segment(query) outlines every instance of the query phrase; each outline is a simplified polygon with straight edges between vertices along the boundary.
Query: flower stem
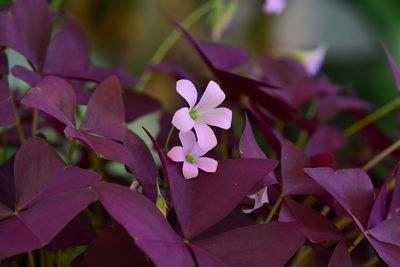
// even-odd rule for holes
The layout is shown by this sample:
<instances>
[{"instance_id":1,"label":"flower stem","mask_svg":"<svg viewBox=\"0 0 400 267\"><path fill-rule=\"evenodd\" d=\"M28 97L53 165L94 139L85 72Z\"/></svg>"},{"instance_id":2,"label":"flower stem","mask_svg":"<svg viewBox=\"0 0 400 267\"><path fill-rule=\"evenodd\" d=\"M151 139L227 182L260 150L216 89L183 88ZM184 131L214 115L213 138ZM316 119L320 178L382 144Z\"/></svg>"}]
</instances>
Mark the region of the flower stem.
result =
<instances>
[{"instance_id":1,"label":"flower stem","mask_svg":"<svg viewBox=\"0 0 400 267\"><path fill-rule=\"evenodd\" d=\"M11 104L13 111L14 114L16 118L16 126L18 134L19 139L21 144L23 144L25 141L26 140L21 123L18 112L16 108L15 102L13 96L12 98L12 94L10 100L11 100Z\"/></svg>"},{"instance_id":2,"label":"flower stem","mask_svg":"<svg viewBox=\"0 0 400 267\"><path fill-rule=\"evenodd\" d=\"M297 147L302 148L303 148L308 136L308 134L305 130L301 130L300 132L296 143ZM307 112L305 116L308 119L312 119L315 115L317 111L317 105L316 101L312 101L309 106Z\"/></svg>"},{"instance_id":3,"label":"flower stem","mask_svg":"<svg viewBox=\"0 0 400 267\"><path fill-rule=\"evenodd\" d=\"M362 119L356 122L352 125L348 127L344 130L345 135L347 136L351 136L382 117L393 110L397 107L400 106L400 96L399 96L394 99L378 109L368 115Z\"/></svg>"},{"instance_id":4,"label":"flower stem","mask_svg":"<svg viewBox=\"0 0 400 267\"><path fill-rule=\"evenodd\" d=\"M69 149L68 152L67 162L67 166L71 166L72 164L72 159L73 155L76 145L77 141L76 139L72 139L70 143Z\"/></svg>"},{"instance_id":5,"label":"flower stem","mask_svg":"<svg viewBox=\"0 0 400 267\"><path fill-rule=\"evenodd\" d=\"M35 267L35 262L34 257L32 251L30 251L28 252L28 256L29 266L31 267Z\"/></svg>"},{"instance_id":6,"label":"flower stem","mask_svg":"<svg viewBox=\"0 0 400 267\"><path fill-rule=\"evenodd\" d=\"M367 171L381 161L390 154L396 150L400 148L400 139L399 139L373 158L368 162L366 163L362 169L365 171Z\"/></svg>"},{"instance_id":7,"label":"flower stem","mask_svg":"<svg viewBox=\"0 0 400 267\"><path fill-rule=\"evenodd\" d=\"M33 115L32 128L32 136L35 136L37 131L38 121L39 110L36 107L33 111Z\"/></svg>"},{"instance_id":8,"label":"flower stem","mask_svg":"<svg viewBox=\"0 0 400 267\"><path fill-rule=\"evenodd\" d=\"M364 236L362 233L360 233L355 240L352 245L348 247L348 252L351 253L358 244L363 240Z\"/></svg>"},{"instance_id":9,"label":"flower stem","mask_svg":"<svg viewBox=\"0 0 400 267\"><path fill-rule=\"evenodd\" d=\"M265 223L269 223L272 219L277 210L281 204L285 196L284 194L280 194L271 211L265 221Z\"/></svg>"},{"instance_id":10,"label":"flower stem","mask_svg":"<svg viewBox=\"0 0 400 267\"><path fill-rule=\"evenodd\" d=\"M176 127L172 126L168 134L164 147L164 151L168 151L168 148L170 140L172 136L173 132L175 128Z\"/></svg>"},{"instance_id":11,"label":"flower stem","mask_svg":"<svg viewBox=\"0 0 400 267\"><path fill-rule=\"evenodd\" d=\"M169 35L163 42L156 51L150 60L150 64L156 64L160 63L179 38L181 34L178 30L175 30L169 34ZM202 5L195 10L187 17L182 21L182 27L189 28L208 12L211 10L213 1L207 1ZM146 72L141 75L140 79L142 83L138 91L142 91L151 79L153 74L149 72Z\"/></svg>"}]
</instances>

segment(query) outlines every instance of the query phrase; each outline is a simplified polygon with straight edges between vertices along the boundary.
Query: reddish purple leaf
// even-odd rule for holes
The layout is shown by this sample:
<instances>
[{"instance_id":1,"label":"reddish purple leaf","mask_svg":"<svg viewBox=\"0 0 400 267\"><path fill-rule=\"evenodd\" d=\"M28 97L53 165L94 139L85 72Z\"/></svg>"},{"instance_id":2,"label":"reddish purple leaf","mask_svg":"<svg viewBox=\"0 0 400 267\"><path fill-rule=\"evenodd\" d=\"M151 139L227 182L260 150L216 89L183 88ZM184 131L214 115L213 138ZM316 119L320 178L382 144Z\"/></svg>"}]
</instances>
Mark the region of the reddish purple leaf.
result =
<instances>
[{"instance_id":1,"label":"reddish purple leaf","mask_svg":"<svg viewBox=\"0 0 400 267\"><path fill-rule=\"evenodd\" d=\"M151 153L145 142L137 135L131 131L128 131L125 137L124 145L131 153L133 158L133 162L128 165L130 171L139 181L142 186L143 186L144 194L154 201L155 201L157 196L156 183L156 178L159 176L158 171Z\"/></svg>"},{"instance_id":2,"label":"reddish purple leaf","mask_svg":"<svg viewBox=\"0 0 400 267\"><path fill-rule=\"evenodd\" d=\"M179 236L174 231L168 223L166 219L152 202L140 194L126 187L115 184L107 183L98 183L92 187L98 192L101 203L114 219L124 226L128 233L136 240L136 244L150 257L157 266L193 266L192 258L188 249Z\"/></svg>"},{"instance_id":3,"label":"reddish purple leaf","mask_svg":"<svg viewBox=\"0 0 400 267\"><path fill-rule=\"evenodd\" d=\"M289 211L295 219L298 226L299 226L310 241L315 243L319 243L326 240L330 240L345 241L346 239L345 237L335 225L326 218L316 211L308 207L304 206L297 202L287 197L284 201L284 205L286 205Z\"/></svg>"},{"instance_id":4,"label":"reddish purple leaf","mask_svg":"<svg viewBox=\"0 0 400 267\"><path fill-rule=\"evenodd\" d=\"M50 76L43 79L37 86L33 87L23 99L22 103L31 107L37 108L62 122L63 124L74 126L75 122L76 97L73 89L69 83L60 78Z\"/></svg>"},{"instance_id":5,"label":"reddish purple leaf","mask_svg":"<svg viewBox=\"0 0 400 267\"><path fill-rule=\"evenodd\" d=\"M65 168L60 174L54 177L44 190L39 193L33 200L29 202L28 206L29 205L45 200L50 197L58 195L62 193L79 189L91 186L94 183L101 178L98 174L93 172L76 167L71 166Z\"/></svg>"},{"instance_id":6,"label":"reddish purple leaf","mask_svg":"<svg viewBox=\"0 0 400 267\"><path fill-rule=\"evenodd\" d=\"M1 75L0 73L0 127L13 124L17 121L16 120L12 107L11 102L11 98L9 90L8 82L6 78L1 78L2 73Z\"/></svg>"},{"instance_id":7,"label":"reddish purple leaf","mask_svg":"<svg viewBox=\"0 0 400 267\"><path fill-rule=\"evenodd\" d=\"M21 53L29 60L37 71L40 71L43 67L46 55L46 49L49 42L52 28L50 11L49 11L47 3L45 0L21 0L14 3L8 7L0 10L0 28L2 29L0 32L0 46L4 46L9 47ZM27 12L27 10L33 11L35 12Z\"/></svg>"},{"instance_id":8,"label":"reddish purple leaf","mask_svg":"<svg viewBox=\"0 0 400 267\"><path fill-rule=\"evenodd\" d=\"M71 220L91 203L97 200L97 195L91 189L80 189L60 194L39 203L22 212L17 215L21 220L38 238L41 241L42 245L46 244L60 232L68 223Z\"/></svg>"},{"instance_id":9,"label":"reddish purple leaf","mask_svg":"<svg viewBox=\"0 0 400 267\"><path fill-rule=\"evenodd\" d=\"M73 71L79 71L86 72L90 65L89 53L90 55L89 45L83 32L78 23L70 16L66 15L64 18L63 24L61 29L52 39L48 48L45 65L43 72L48 73L59 73Z\"/></svg>"},{"instance_id":10,"label":"reddish purple leaf","mask_svg":"<svg viewBox=\"0 0 400 267\"><path fill-rule=\"evenodd\" d=\"M266 175L274 169L277 163L275 160L263 159L231 159L219 162L218 168L216 173L209 173L201 172L197 178L188 180L183 177L181 165L167 161L167 168L170 188L175 209L185 237L189 239L199 234L213 225L222 219L232 211L246 195L250 194L255 185Z\"/></svg>"},{"instance_id":11,"label":"reddish purple leaf","mask_svg":"<svg viewBox=\"0 0 400 267\"><path fill-rule=\"evenodd\" d=\"M0 220L11 215L14 212L6 206L4 205L0 202Z\"/></svg>"},{"instance_id":12,"label":"reddish purple leaf","mask_svg":"<svg viewBox=\"0 0 400 267\"><path fill-rule=\"evenodd\" d=\"M89 101L87 111L81 125L81 129L90 132L105 136L120 141L124 140L127 128L125 124L125 119L124 106L121 93L121 88L117 77L113 76L106 79L96 88Z\"/></svg>"},{"instance_id":13,"label":"reddish purple leaf","mask_svg":"<svg viewBox=\"0 0 400 267\"><path fill-rule=\"evenodd\" d=\"M324 192L321 187L302 170L305 168L313 167L312 161L300 150L294 145L288 141L284 140L282 143L281 164L282 187L282 191L285 195L302 194L316 194Z\"/></svg>"},{"instance_id":14,"label":"reddish purple leaf","mask_svg":"<svg viewBox=\"0 0 400 267\"><path fill-rule=\"evenodd\" d=\"M210 238L201 240L194 242L194 246L198 246L206 251L212 256L220 260L233 267L238 266L284 266L304 242L304 236L294 223L290 223L272 222L274 223L256 225L235 229Z\"/></svg>"},{"instance_id":15,"label":"reddish purple leaf","mask_svg":"<svg viewBox=\"0 0 400 267\"><path fill-rule=\"evenodd\" d=\"M237 67L241 66L247 62L250 56L248 52L242 49L234 47L216 43L204 42L196 42L199 48L207 57L211 62L211 63L215 68L223 70L228 71Z\"/></svg>"},{"instance_id":16,"label":"reddish purple leaf","mask_svg":"<svg viewBox=\"0 0 400 267\"><path fill-rule=\"evenodd\" d=\"M127 122L130 122L144 115L161 109L161 105L158 100L150 96L143 93L137 93L130 89L123 90L122 96L124 104L126 119Z\"/></svg>"},{"instance_id":17,"label":"reddish purple leaf","mask_svg":"<svg viewBox=\"0 0 400 267\"><path fill-rule=\"evenodd\" d=\"M398 166L396 173L396 182L395 187L393 191L390 205L388 215L388 217L400 216L400 170Z\"/></svg>"},{"instance_id":18,"label":"reddish purple leaf","mask_svg":"<svg viewBox=\"0 0 400 267\"><path fill-rule=\"evenodd\" d=\"M79 140L88 146L100 157L105 159L117 161L122 163L128 166L132 165L134 161L130 152L126 147L115 141L108 139L96 136L83 133L68 125L64 130L64 134L69 138L74 138Z\"/></svg>"},{"instance_id":19,"label":"reddish purple leaf","mask_svg":"<svg viewBox=\"0 0 400 267\"><path fill-rule=\"evenodd\" d=\"M13 67L11 71L14 76L21 80L25 81L29 86L34 87L42 80L41 75L22 66L17 65Z\"/></svg>"},{"instance_id":20,"label":"reddish purple leaf","mask_svg":"<svg viewBox=\"0 0 400 267\"><path fill-rule=\"evenodd\" d=\"M329 153L333 154L336 150L343 147L347 143L348 139L341 130L330 126L323 126L318 129L313 134L308 141L304 149L304 153L309 156L313 156L317 154L324 153Z\"/></svg>"},{"instance_id":21,"label":"reddish purple leaf","mask_svg":"<svg viewBox=\"0 0 400 267\"><path fill-rule=\"evenodd\" d=\"M397 90L400 90L400 72L394 60L386 46L383 43L383 48L392 73L392 75L395 80Z\"/></svg>"},{"instance_id":22,"label":"reddish purple leaf","mask_svg":"<svg viewBox=\"0 0 400 267\"><path fill-rule=\"evenodd\" d=\"M190 247L195 258L197 263L197 266L216 267L228 267L229 265L216 258L212 256L206 251L201 248L194 245Z\"/></svg>"},{"instance_id":23,"label":"reddish purple leaf","mask_svg":"<svg viewBox=\"0 0 400 267\"><path fill-rule=\"evenodd\" d=\"M85 212L81 212L67 224L45 248L47 250L55 251L61 249L72 247L82 246L87 245L91 242L96 238L96 234L88 216Z\"/></svg>"},{"instance_id":24,"label":"reddish purple leaf","mask_svg":"<svg viewBox=\"0 0 400 267\"><path fill-rule=\"evenodd\" d=\"M0 260L4 259L11 256L27 251L39 248L42 246L40 241L17 216L12 216L9 220L3 221L0 225Z\"/></svg>"},{"instance_id":25,"label":"reddish purple leaf","mask_svg":"<svg viewBox=\"0 0 400 267\"><path fill-rule=\"evenodd\" d=\"M374 189L370 179L366 172L360 169L349 169L333 171L331 168L306 168L305 172L313 179L329 192L344 208L353 218L361 229L363 229L367 222L371 208L372 210Z\"/></svg>"},{"instance_id":26,"label":"reddish purple leaf","mask_svg":"<svg viewBox=\"0 0 400 267\"><path fill-rule=\"evenodd\" d=\"M60 174L64 169L65 164L50 145L42 139L38 137L33 137L25 142L23 146L17 152L14 164L15 174L16 200L16 206L18 210L26 207L26 204L32 200L48 186L56 176Z\"/></svg>"},{"instance_id":27,"label":"reddish purple leaf","mask_svg":"<svg viewBox=\"0 0 400 267\"><path fill-rule=\"evenodd\" d=\"M333 253L329 262L328 267L351 267L353 266L352 261L350 255L347 250L346 246L342 245L344 244L339 243L336 247Z\"/></svg>"},{"instance_id":28,"label":"reddish purple leaf","mask_svg":"<svg viewBox=\"0 0 400 267\"><path fill-rule=\"evenodd\" d=\"M263 159L267 158L263 151L261 150L256 141L248 118L246 114L245 119L245 127L239 142L239 146L240 154L241 158L256 158Z\"/></svg>"},{"instance_id":29,"label":"reddish purple leaf","mask_svg":"<svg viewBox=\"0 0 400 267\"><path fill-rule=\"evenodd\" d=\"M396 216L382 222L373 228L368 230L370 234L380 241L398 246L400 250L400 216Z\"/></svg>"},{"instance_id":30,"label":"reddish purple leaf","mask_svg":"<svg viewBox=\"0 0 400 267\"><path fill-rule=\"evenodd\" d=\"M378 240L372 236L368 235L366 235L367 238L378 254L389 266L400 266L400 247L399 247L395 245L383 242Z\"/></svg>"},{"instance_id":31,"label":"reddish purple leaf","mask_svg":"<svg viewBox=\"0 0 400 267\"><path fill-rule=\"evenodd\" d=\"M345 97L337 95L330 95L328 96L322 97L318 99L318 106L317 117L318 121L322 122L326 122L332 119L340 112L346 110L365 110L369 109L373 106L368 103L357 98L351 97Z\"/></svg>"},{"instance_id":32,"label":"reddish purple leaf","mask_svg":"<svg viewBox=\"0 0 400 267\"><path fill-rule=\"evenodd\" d=\"M80 266L91 267L103 267L116 266L120 267L143 266L153 266L153 264L148 260L146 256L135 244L133 239L128 235L124 229L120 229L121 227L117 225L116 227L105 229L88 247L82 256L82 261Z\"/></svg>"}]
</instances>

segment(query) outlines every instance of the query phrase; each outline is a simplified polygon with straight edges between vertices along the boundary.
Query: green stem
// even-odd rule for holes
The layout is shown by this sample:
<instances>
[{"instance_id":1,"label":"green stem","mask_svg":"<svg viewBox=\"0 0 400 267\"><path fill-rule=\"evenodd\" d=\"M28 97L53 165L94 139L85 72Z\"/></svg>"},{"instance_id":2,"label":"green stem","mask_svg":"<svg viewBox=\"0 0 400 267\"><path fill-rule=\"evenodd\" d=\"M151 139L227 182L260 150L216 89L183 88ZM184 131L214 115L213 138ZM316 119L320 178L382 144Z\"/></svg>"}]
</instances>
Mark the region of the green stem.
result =
<instances>
[{"instance_id":1,"label":"green stem","mask_svg":"<svg viewBox=\"0 0 400 267\"><path fill-rule=\"evenodd\" d=\"M70 166L72 165L72 159L73 155L76 145L77 141L76 139L72 139L69 147L67 161L67 165Z\"/></svg>"},{"instance_id":2,"label":"green stem","mask_svg":"<svg viewBox=\"0 0 400 267\"><path fill-rule=\"evenodd\" d=\"M308 136L308 134L305 130L301 130L296 143L297 147L302 148L303 148ZM312 101L310 104L310 105L305 116L306 118L311 119L314 117L317 111L317 105L316 101Z\"/></svg>"},{"instance_id":3,"label":"green stem","mask_svg":"<svg viewBox=\"0 0 400 267\"><path fill-rule=\"evenodd\" d=\"M359 234L351 246L348 247L348 252L351 253L358 244L363 240L364 236L362 233L360 234Z\"/></svg>"},{"instance_id":4,"label":"green stem","mask_svg":"<svg viewBox=\"0 0 400 267\"><path fill-rule=\"evenodd\" d=\"M378 109L371 113L367 116L360 120L356 122L352 125L345 129L344 132L346 136L351 136L382 117L393 110L397 107L400 106L400 96L399 96L394 99Z\"/></svg>"},{"instance_id":5,"label":"green stem","mask_svg":"<svg viewBox=\"0 0 400 267\"><path fill-rule=\"evenodd\" d=\"M164 147L164 151L168 151L168 148L170 140L172 136L173 132L175 128L176 127L172 126L168 134Z\"/></svg>"},{"instance_id":6,"label":"green stem","mask_svg":"<svg viewBox=\"0 0 400 267\"><path fill-rule=\"evenodd\" d=\"M38 121L39 110L36 107L33 111L33 115L32 128L32 136L35 136L37 131Z\"/></svg>"},{"instance_id":7,"label":"green stem","mask_svg":"<svg viewBox=\"0 0 400 267\"><path fill-rule=\"evenodd\" d=\"M370 169L374 166L381 161L390 154L396 150L400 148L400 139L399 139L373 158L368 162L364 165L363 169L364 171L368 171Z\"/></svg>"},{"instance_id":8,"label":"green stem","mask_svg":"<svg viewBox=\"0 0 400 267\"><path fill-rule=\"evenodd\" d=\"M280 194L271 211L265 221L265 223L269 223L271 221L277 210L281 204L285 196L283 195L285 194Z\"/></svg>"},{"instance_id":9,"label":"green stem","mask_svg":"<svg viewBox=\"0 0 400 267\"><path fill-rule=\"evenodd\" d=\"M19 139L21 144L23 144L25 141L26 140L21 123L18 112L17 111L14 99L13 98L11 94L10 98L13 111L14 114L16 118L16 126L18 134Z\"/></svg>"},{"instance_id":10,"label":"green stem","mask_svg":"<svg viewBox=\"0 0 400 267\"><path fill-rule=\"evenodd\" d=\"M28 252L28 256L29 266L31 267L35 267L35 262L34 257L32 251L30 251Z\"/></svg>"},{"instance_id":11,"label":"green stem","mask_svg":"<svg viewBox=\"0 0 400 267\"><path fill-rule=\"evenodd\" d=\"M159 64L164 58L168 52L173 46L179 38L181 34L178 30L175 30L169 34L169 35L158 48L153 56L150 60L150 64ZM189 28L212 9L212 1L208 1L202 5L195 10L186 18L182 22L182 26L185 28ZM141 75L140 79L142 83L140 89L141 92L145 88L147 84L152 78L153 74L149 72L146 72Z\"/></svg>"},{"instance_id":12,"label":"green stem","mask_svg":"<svg viewBox=\"0 0 400 267\"><path fill-rule=\"evenodd\" d=\"M8 156L8 146L7 133L7 129L5 128L3 128L3 131L1 133L1 138L2 150L2 154L1 152L2 157L1 161L4 162L7 160Z\"/></svg>"}]
</instances>

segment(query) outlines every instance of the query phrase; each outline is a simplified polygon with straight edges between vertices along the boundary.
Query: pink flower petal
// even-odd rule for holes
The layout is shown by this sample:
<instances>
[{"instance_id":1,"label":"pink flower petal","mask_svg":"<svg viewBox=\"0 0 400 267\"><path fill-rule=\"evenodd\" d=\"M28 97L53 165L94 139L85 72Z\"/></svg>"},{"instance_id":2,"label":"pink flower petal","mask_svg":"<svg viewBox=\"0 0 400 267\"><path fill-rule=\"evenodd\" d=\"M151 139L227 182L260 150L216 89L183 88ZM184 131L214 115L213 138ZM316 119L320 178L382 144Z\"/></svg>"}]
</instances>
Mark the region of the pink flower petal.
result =
<instances>
[{"instance_id":1,"label":"pink flower petal","mask_svg":"<svg viewBox=\"0 0 400 267\"><path fill-rule=\"evenodd\" d=\"M265 4L264 5L264 12L268 14L278 14L282 13L285 8L286 4L284 0L266 0Z\"/></svg>"},{"instance_id":2,"label":"pink flower petal","mask_svg":"<svg viewBox=\"0 0 400 267\"><path fill-rule=\"evenodd\" d=\"M167 154L167 156L172 160L176 162L183 162L185 159L185 154L184 149L180 146L174 146Z\"/></svg>"},{"instance_id":3,"label":"pink flower petal","mask_svg":"<svg viewBox=\"0 0 400 267\"><path fill-rule=\"evenodd\" d=\"M198 169L196 165L186 162L184 162L183 167L183 174L186 179L190 179L198 176Z\"/></svg>"},{"instance_id":4,"label":"pink flower petal","mask_svg":"<svg viewBox=\"0 0 400 267\"><path fill-rule=\"evenodd\" d=\"M203 170L203 171L215 173L217 169L218 163L217 161L211 158L205 157L199 157L201 158L197 158L195 164L199 168Z\"/></svg>"},{"instance_id":5,"label":"pink flower petal","mask_svg":"<svg viewBox=\"0 0 400 267\"><path fill-rule=\"evenodd\" d=\"M190 117L189 110L189 109L185 107L176 111L172 119L172 123L178 130L186 132L192 129L195 123L193 119Z\"/></svg>"},{"instance_id":6,"label":"pink flower petal","mask_svg":"<svg viewBox=\"0 0 400 267\"><path fill-rule=\"evenodd\" d=\"M199 112L205 111L204 112L214 108L221 104L224 100L225 99L225 95L224 93L218 84L211 80L208 84L206 89L198 104L194 107L199 110Z\"/></svg>"},{"instance_id":7,"label":"pink flower petal","mask_svg":"<svg viewBox=\"0 0 400 267\"><path fill-rule=\"evenodd\" d=\"M191 155L192 154L197 157L200 157L207 153L209 151L205 151L199 147L198 143L196 143L193 147L191 151Z\"/></svg>"},{"instance_id":8,"label":"pink flower petal","mask_svg":"<svg viewBox=\"0 0 400 267\"><path fill-rule=\"evenodd\" d=\"M197 91L194 85L191 81L184 79L180 79L182 80L177 81L176 85L176 89L179 94L187 101L191 109L196 103L197 101Z\"/></svg>"},{"instance_id":9,"label":"pink flower petal","mask_svg":"<svg viewBox=\"0 0 400 267\"><path fill-rule=\"evenodd\" d=\"M191 153L193 148L196 143L196 138L193 132L192 131L184 132L180 131L179 134L179 138L181 142L183 148L183 152L186 153Z\"/></svg>"},{"instance_id":10,"label":"pink flower petal","mask_svg":"<svg viewBox=\"0 0 400 267\"><path fill-rule=\"evenodd\" d=\"M198 121L200 123L204 123L212 126L216 126L225 129L229 129L231 125L232 117L232 112L230 109L223 107L219 108L217 108L210 110L204 114L201 114L201 115Z\"/></svg>"},{"instance_id":11,"label":"pink flower petal","mask_svg":"<svg viewBox=\"0 0 400 267\"><path fill-rule=\"evenodd\" d=\"M207 151L211 150L211 149L217 145L217 140L215 135L211 128L208 125L204 124L195 123L194 127L197 137L199 146L202 150Z\"/></svg>"}]
</instances>

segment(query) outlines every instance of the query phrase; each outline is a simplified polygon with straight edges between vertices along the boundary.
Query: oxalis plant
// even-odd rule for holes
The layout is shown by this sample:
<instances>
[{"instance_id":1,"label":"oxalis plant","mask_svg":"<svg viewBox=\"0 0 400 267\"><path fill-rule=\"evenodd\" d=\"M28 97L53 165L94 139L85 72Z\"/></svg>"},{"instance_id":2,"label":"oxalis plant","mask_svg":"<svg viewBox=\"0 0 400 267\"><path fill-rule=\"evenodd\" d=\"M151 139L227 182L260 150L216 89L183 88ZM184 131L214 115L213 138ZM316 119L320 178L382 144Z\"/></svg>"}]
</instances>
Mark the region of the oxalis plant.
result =
<instances>
[{"instance_id":1,"label":"oxalis plant","mask_svg":"<svg viewBox=\"0 0 400 267\"><path fill-rule=\"evenodd\" d=\"M400 266L400 173L397 165L399 141L392 143L373 122L400 106L399 97L378 109L352 95L319 73L326 47L294 57L277 57L261 56L253 65L247 51L215 42L197 41L186 29L215 8L223 13L215 23L214 39L218 39L233 15L238 1L207 1L181 23L167 17L175 30L160 47L139 79L119 68L99 68L90 61L88 43L78 23L66 12L51 11L45 0L18 0L0 9L0 124L1 128L0 183L0 266L97 266L193 266L206 267L229 266ZM134 88L144 88L153 75L148 70L165 72L176 79L176 99L188 102L173 114L166 112L157 100ZM161 61L180 35L193 48L192 53L201 58L212 75L196 79L184 68ZM159 133L144 127L131 128L131 122L157 111L161 114ZM268 13L280 13L285 7L284 1L267 1L263 9ZM353 117L347 128L337 126L333 118L344 112ZM400 88L400 73L388 51L384 48L398 88ZM26 59L27 64L19 65L12 62L13 52ZM29 84L27 91L20 91L19 83ZM381 172L374 170L379 163ZM338 152L347 156L338 158Z\"/></svg>"}]
</instances>

